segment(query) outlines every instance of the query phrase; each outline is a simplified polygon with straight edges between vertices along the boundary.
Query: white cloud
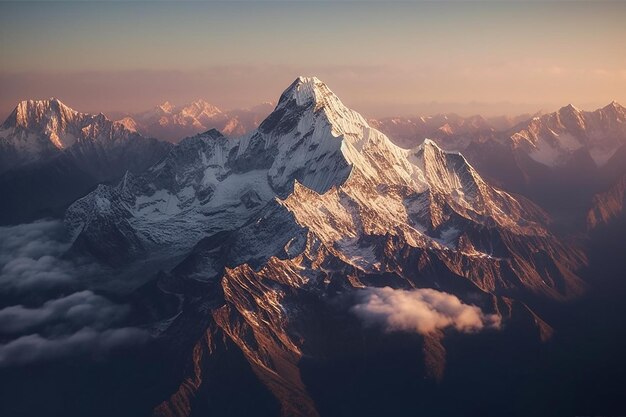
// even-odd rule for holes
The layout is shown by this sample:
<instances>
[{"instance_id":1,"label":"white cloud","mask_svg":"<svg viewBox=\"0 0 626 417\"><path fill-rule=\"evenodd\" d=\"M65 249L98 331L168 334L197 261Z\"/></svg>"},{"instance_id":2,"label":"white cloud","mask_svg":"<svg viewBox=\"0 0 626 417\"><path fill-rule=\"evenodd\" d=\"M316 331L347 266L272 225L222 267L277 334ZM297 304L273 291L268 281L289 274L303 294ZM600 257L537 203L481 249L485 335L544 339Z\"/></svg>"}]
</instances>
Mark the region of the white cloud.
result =
<instances>
[{"instance_id":1,"label":"white cloud","mask_svg":"<svg viewBox=\"0 0 626 417\"><path fill-rule=\"evenodd\" d=\"M353 312L367 324L374 324L383 326L386 331L402 331L426 334L441 329L452 327L462 332L475 332L487 328L500 328L501 316L484 314L478 306L464 304L460 299L453 295L431 289L401 290L385 287L383 288L368 288L361 291L359 302L352 308Z\"/></svg>"},{"instance_id":2,"label":"white cloud","mask_svg":"<svg viewBox=\"0 0 626 417\"><path fill-rule=\"evenodd\" d=\"M44 255L59 255L65 251L68 247L67 243L60 243L60 237L64 232L63 223L57 220L41 220L32 223L0 227L0 265L6 264L9 260L19 257L27 257L38 258Z\"/></svg>"},{"instance_id":3,"label":"white cloud","mask_svg":"<svg viewBox=\"0 0 626 417\"><path fill-rule=\"evenodd\" d=\"M13 226L0 227L0 291L24 292L33 289L46 289L69 283L73 280L74 266L60 257L68 248L68 244L61 239L64 232L62 222L53 220L46 220Z\"/></svg>"}]
</instances>

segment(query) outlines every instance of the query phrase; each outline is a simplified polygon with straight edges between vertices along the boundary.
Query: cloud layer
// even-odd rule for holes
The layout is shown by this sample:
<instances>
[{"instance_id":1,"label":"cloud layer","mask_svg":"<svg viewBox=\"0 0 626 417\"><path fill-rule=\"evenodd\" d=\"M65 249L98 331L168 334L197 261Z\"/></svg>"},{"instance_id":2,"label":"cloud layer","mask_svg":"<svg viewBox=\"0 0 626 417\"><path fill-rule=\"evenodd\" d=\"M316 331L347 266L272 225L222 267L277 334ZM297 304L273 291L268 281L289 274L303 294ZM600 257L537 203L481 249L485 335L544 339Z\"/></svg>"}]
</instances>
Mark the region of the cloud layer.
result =
<instances>
[{"instance_id":1,"label":"cloud layer","mask_svg":"<svg viewBox=\"0 0 626 417\"><path fill-rule=\"evenodd\" d=\"M386 287L382 288L368 288L360 292L359 302L352 309L353 313L359 317L367 324L381 325L387 331L401 331L425 334L438 330L452 327L461 332L476 332L486 328L500 328L501 317L497 315L485 315L478 306L465 304L456 296L431 289L402 290Z\"/></svg>"},{"instance_id":2,"label":"cloud layer","mask_svg":"<svg viewBox=\"0 0 626 417\"><path fill-rule=\"evenodd\" d=\"M90 291L86 290L71 294L67 296L47 301L39 307L29 308L22 305L8 306L0 310L0 334L11 334L25 332L41 328L45 326L60 325L69 330L89 326L95 329L101 329L106 328L121 320L128 313L128 307L115 304L103 297L95 294Z\"/></svg>"},{"instance_id":3,"label":"cloud layer","mask_svg":"<svg viewBox=\"0 0 626 417\"><path fill-rule=\"evenodd\" d=\"M4 341L0 346L0 366L15 366L35 361L50 360L86 354L104 354L115 348L145 342L149 336L147 331L138 328L126 327L124 323L130 311L130 306L117 303L84 287L85 278L93 269L93 265L77 265L61 257L69 247L62 222L54 220L44 220L28 224L0 227L0 299L11 300L0 306L0 338Z\"/></svg>"},{"instance_id":4,"label":"cloud layer","mask_svg":"<svg viewBox=\"0 0 626 417\"><path fill-rule=\"evenodd\" d=\"M0 291L23 292L35 289L46 289L70 283L73 278L73 266L60 258L61 254L68 249L68 244L62 240L64 230L61 222L52 220L45 220L14 226L0 227Z\"/></svg>"},{"instance_id":5,"label":"cloud layer","mask_svg":"<svg viewBox=\"0 0 626 417\"><path fill-rule=\"evenodd\" d=\"M54 338L47 338L37 334L25 335L0 346L0 366L10 365L14 366L37 361L55 359L74 355L91 354L104 354L114 349L142 342L148 339L148 333L138 328L127 327L98 331L91 328L85 328L71 334Z\"/></svg>"}]
</instances>

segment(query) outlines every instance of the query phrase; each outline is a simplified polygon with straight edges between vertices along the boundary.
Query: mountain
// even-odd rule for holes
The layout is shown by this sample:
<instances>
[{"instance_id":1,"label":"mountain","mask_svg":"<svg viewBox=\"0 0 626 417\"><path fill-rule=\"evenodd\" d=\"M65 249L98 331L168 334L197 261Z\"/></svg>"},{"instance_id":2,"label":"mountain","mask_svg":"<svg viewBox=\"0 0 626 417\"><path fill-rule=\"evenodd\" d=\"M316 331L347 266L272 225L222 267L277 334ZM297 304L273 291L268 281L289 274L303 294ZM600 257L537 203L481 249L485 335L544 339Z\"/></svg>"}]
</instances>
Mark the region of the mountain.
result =
<instances>
[{"instance_id":1,"label":"mountain","mask_svg":"<svg viewBox=\"0 0 626 417\"><path fill-rule=\"evenodd\" d=\"M123 124L111 121L102 114L94 115L77 112L56 99L44 100L21 101L0 128L0 194L7 196L0 204L0 223L4 224L30 220L35 217L62 213L69 203L93 188L98 182L117 181L127 171L142 171L162 158L171 145L152 139L148 139L126 128Z\"/></svg>"},{"instance_id":2,"label":"mountain","mask_svg":"<svg viewBox=\"0 0 626 417\"><path fill-rule=\"evenodd\" d=\"M427 116L403 117L391 117L376 119L369 119L369 124L384 133L398 145L404 148L411 148L422 142L426 138L434 140L438 145L447 150L456 151L463 151L472 143L481 143L486 141L495 140L513 127L540 115L541 113L533 115L525 114L513 117L503 116L485 118L479 115L465 117L450 113Z\"/></svg>"},{"instance_id":3,"label":"mountain","mask_svg":"<svg viewBox=\"0 0 626 417\"><path fill-rule=\"evenodd\" d=\"M447 150L460 151L466 148L471 141L484 141L495 137L496 131L489 121L480 116L462 117L455 114L440 114L440 115L416 117L412 118L404 117L393 117L378 119L370 119L369 124L392 138L396 144L404 148L411 148L422 142L426 138L436 141L438 145Z\"/></svg>"},{"instance_id":4,"label":"mountain","mask_svg":"<svg viewBox=\"0 0 626 417\"><path fill-rule=\"evenodd\" d=\"M507 135L514 149L522 149L535 161L548 166L556 166L566 164L575 153L581 151L587 153L598 167L603 166L615 153L619 148L626 145L626 108L614 101L608 105L592 112L582 111L570 104L553 113L546 114L514 127Z\"/></svg>"},{"instance_id":5,"label":"mountain","mask_svg":"<svg viewBox=\"0 0 626 417\"><path fill-rule=\"evenodd\" d=\"M499 116L494 116L487 118L487 120L491 126L498 132L510 130L515 126L519 125L532 119L543 115L543 111L541 110L533 114L522 114L515 116L509 116L505 115Z\"/></svg>"},{"instance_id":6,"label":"mountain","mask_svg":"<svg viewBox=\"0 0 626 417\"><path fill-rule=\"evenodd\" d=\"M528 156L539 164L551 167L558 167L566 164L579 152L587 153L596 166L600 167L606 164L619 148L626 145L626 108L614 101L604 107L593 111L582 111L570 104L552 113L520 116L515 118L507 118L503 117L486 119L480 116L463 117L453 114L445 114L416 118L396 117L369 120L371 125L385 133L400 146L410 148L421 142L425 137L434 140L444 149L463 152L471 144L479 144L488 141L496 141Z\"/></svg>"},{"instance_id":7,"label":"mountain","mask_svg":"<svg viewBox=\"0 0 626 417\"><path fill-rule=\"evenodd\" d=\"M626 109L618 103L614 102L593 112L581 111L570 104L553 113L538 114L520 121L514 126L507 125L513 120L506 121L476 117L464 118L452 115L408 119L400 118L383 119L372 122L402 147L411 147L428 136L445 150L460 151L483 176L506 190L528 197L547 210L558 222L558 227L571 232L574 228L584 231L586 213L592 198L595 194L607 188L625 173L626 153Z\"/></svg>"},{"instance_id":8,"label":"mountain","mask_svg":"<svg viewBox=\"0 0 626 417\"><path fill-rule=\"evenodd\" d=\"M154 137L172 142L179 142L182 138L207 131L211 129L216 129L229 136L241 136L256 128L260 123L272 110L272 106L269 102L247 109L237 109L224 111L204 100L200 99L186 105L175 106L168 102L163 103L148 111L127 115L118 121L132 130L139 132L145 136Z\"/></svg>"},{"instance_id":9,"label":"mountain","mask_svg":"<svg viewBox=\"0 0 626 417\"><path fill-rule=\"evenodd\" d=\"M551 328L531 308L540 300L553 302L577 297L586 287L575 272L586 263L584 255L549 233L547 215L531 202L490 186L460 153L444 151L430 139L411 149L401 149L344 103L318 78L299 77L283 92L275 109L255 130L239 138L228 139L215 129L183 140L160 161L140 174L127 173L116 186L102 185L67 208L65 222L73 240L71 253L90 256L115 268L158 263L161 270L153 284L164 294L176 294L182 301L179 313L156 326L161 337L174 346L170 360L181 384L165 395L153 414L167 416L200 415L208 412L275 413L297 416L364 414L372 402L362 398L366 392L406 402L389 405L417 410L406 399L444 377L449 337L460 347L473 338L501 348L493 356L534 348L551 335ZM232 368L248 381L244 392L262 400L252 403L229 401L240 396L245 388L233 382ZM412 383L390 383L384 374L390 365L399 371L394 376ZM346 408L327 408L340 390ZM419 311L423 307L438 321L423 323ZM409 316L398 322L393 310L402 316L408 307ZM351 378L356 368L361 377Z\"/></svg>"},{"instance_id":10,"label":"mountain","mask_svg":"<svg viewBox=\"0 0 626 417\"><path fill-rule=\"evenodd\" d=\"M494 179L507 189L528 196L550 212L560 222L562 227L569 228L573 225L582 231L585 227L586 212L594 194L606 189L626 172L626 110L615 102L592 112L581 111L570 104L556 112L537 117L506 132L500 140L481 144L473 144L464 151L468 158L487 176Z\"/></svg>"}]
</instances>

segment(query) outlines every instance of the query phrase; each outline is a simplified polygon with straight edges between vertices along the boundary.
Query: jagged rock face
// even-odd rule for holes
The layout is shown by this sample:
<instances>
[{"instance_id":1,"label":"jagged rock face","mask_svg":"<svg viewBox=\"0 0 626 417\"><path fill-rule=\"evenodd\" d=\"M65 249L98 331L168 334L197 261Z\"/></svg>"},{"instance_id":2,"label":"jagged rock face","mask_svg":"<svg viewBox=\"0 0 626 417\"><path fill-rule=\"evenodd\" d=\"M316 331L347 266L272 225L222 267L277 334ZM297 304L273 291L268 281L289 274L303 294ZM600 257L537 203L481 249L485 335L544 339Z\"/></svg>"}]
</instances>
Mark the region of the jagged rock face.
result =
<instances>
[{"instance_id":1,"label":"jagged rock face","mask_svg":"<svg viewBox=\"0 0 626 417\"><path fill-rule=\"evenodd\" d=\"M536 340L546 337L550 329L523 302L539 298L564 299L580 293L584 286L574 272L585 262L582 254L562 244L546 229L547 216L531 203L496 189L483 180L462 155L444 151L430 140L411 150L400 149L339 100L319 79L300 77L283 93L274 112L253 132L239 139L227 139L214 130L184 140L157 164L138 176L128 175L115 187L102 186L71 206L66 213L66 223L75 240L74 249L86 251L107 262L117 257L111 249L151 256L176 253L189 255L161 279L160 285L169 292L179 293L188 301L178 317L167 325L163 337L178 337L199 326L207 332L195 345L190 375L176 392L154 411L159 415L194 415L194 398L203 392L203 377L220 355L212 356L218 335L232 349L237 349L265 387L275 396L284 415L317 416L318 410L300 365L305 358L332 358L358 348L362 328L349 309L358 291L364 287L432 288L451 293L491 314L499 315L509 327L530 332ZM445 361L445 332L415 338L432 377L442 378ZM339 337L329 341L328 332Z\"/></svg>"}]
</instances>

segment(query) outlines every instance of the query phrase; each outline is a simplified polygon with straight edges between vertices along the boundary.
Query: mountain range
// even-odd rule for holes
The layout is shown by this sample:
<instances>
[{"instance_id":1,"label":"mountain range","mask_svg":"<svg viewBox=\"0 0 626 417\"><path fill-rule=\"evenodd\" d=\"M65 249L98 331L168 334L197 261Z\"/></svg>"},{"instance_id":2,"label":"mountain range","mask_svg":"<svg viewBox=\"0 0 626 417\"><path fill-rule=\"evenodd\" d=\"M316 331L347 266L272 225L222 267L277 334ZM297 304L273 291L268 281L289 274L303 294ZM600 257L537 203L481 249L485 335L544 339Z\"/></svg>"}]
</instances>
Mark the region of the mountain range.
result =
<instances>
[{"instance_id":1,"label":"mountain range","mask_svg":"<svg viewBox=\"0 0 626 417\"><path fill-rule=\"evenodd\" d=\"M183 138L207 131L211 129L217 129L225 135L234 137L243 135L256 128L260 123L273 109L273 103L263 103L250 108L235 109L224 111L202 99L200 99L185 105L175 106L167 101L147 111L125 115L118 121L130 130L135 131L147 137L153 137L171 142L178 142Z\"/></svg>"},{"instance_id":2,"label":"mountain range","mask_svg":"<svg viewBox=\"0 0 626 417\"><path fill-rule=\"evenodd\" d=\"M96 286L128 302L137 313L132 322L150 332L156 342L144 354L158 356L164 377L122 395L140 404L143 414L157 416L243 415L325 416L434 414L447 415L482 415L480 404L497 404L498 415L522 415L514 402L561 374L528 375L542 366L540 353L560 345L569 322L562 309L597 290L589 278L596 271L614 272L602 258L602 230L623 224L626 129L626 110L615 102L594 112L582 112L570 105L552 113L499 121L446 115L425 118L368 120L342 103L326 84L314 77L297 77L265 118L250 109L245 122L202 101L177 108L166 103L153 111L115 121L71 110L56 99L21 102L0 129L0 195L9 196L0 206L2 223L14 223L48 215L61 216L69 240L63 259L97 268ZM175 144L148 138L158 131L173 138L186 131L189 135ZM151 375L155 362L137 375ZM452 392L464 401L447 401ZM624 231L613 230L617 242Z\"/></svg>"},{"instance_id":3,"label":"mountain range","mask_svg":"<svg viewBox=\"0 0 626 417\"><path fill-rule=\"evenodd\" d=\"M0 224L18 223L49 215L58 215L73 201L100 183L118 179L127 171L141 171L161 159L172 145L153 139L145 138L139 134L126 128L123 124L111 121L102 114L94 115L77 112L54 98L47 100L32 100L20 102L0 128L0 194L5 196L0 204Z\"/></svg>"},{"instance_id":4,"label":"mountain range","mask_svg":"<svg viewBox=\"0 0 626 417\"><path fill-rule=\"evenodd\" d=\"M465 329L438 299L456 304L460 310L472 304L477 318L466 327L497 333L501 327L528 335L528 344L548 339L552 328L529 306L540 300L565 300L580 295L586 286L576 272L587 262L582 251L561 241L548 230L549 217L531 201L490 186L461 154L442 150L430 139L408 151L398 147L342 102L320 79L300 77L284 91L274 111L252 133L230 140L214 130L186 139L171 149L162 160L138 175L128 173L117 185L103 185L69 206L64 219L72 240L71 254L90 257L114 268L157 262L162 270L155 284L165 294L175 294L183 300L178 312L158 326L160 337L191 346L180 384L155 410L156 415L195 415L204 409L196 404L212 385L211 380L226 377L213 371L220 361L236 352L238 360L248 365L258 380L258 390L267 389L283 415L318 415L320 411L306 380L303 359L331 361L350 351L360 351L358 318L368 321L378 313L369 304L382 302L395 309L394 298L425 294L427 307L452 316L446 324L408 324L407 331L419 335L412 343L420 354L426 374L437 381L446 373L446 336L449 326ZM384 311L379 318L385 326L388 319ZM336 339L319 329L325 325Z\"/></svg>"},{"instance_id":5,"label":"mountain range","mask_svg":"<svg viewBox=\"0 0 626 417\"><path fill-rule=\"evenodd\" d=\"M443 114L427 117L371 119L370 123L380 130L385 132L401 146L409 148L421 142L425 137L434 140L445 149L462 152L467 150L469 146L490 141L494 141L526 154L536 162L549 167L556 167L568 164L577 152L587 153L597 167L604 166L626 142L626 109L618 103L614 101L604 107L593 111L582 111L570 104L552 113L529 115L521 115L514 118L496 118L486 119L480 116L463 117L453 114Z\"/></svg>"},{"instance_id":6,"label":"mountain range","mask_svg":"<svg viewBox=\"0 0 626 417\"><path fill-rule=\"evenodd\" d=\"M454 115L443 115L427 118L397 118L371 122L405 148L414 146L428 136L444 149L461 152L478 171L492 182L509 191L521 194L540 204L564 227L576 223L578 228L584 228L586 214L593 196L608 189L625 173L626 159L626 109L617 102L612 102L605 107L592 111L582 111L570 104L554 112L526 117L522 116L512 125L491 122L479 116L465 118Z\"/></svg>"}]
</instances>

